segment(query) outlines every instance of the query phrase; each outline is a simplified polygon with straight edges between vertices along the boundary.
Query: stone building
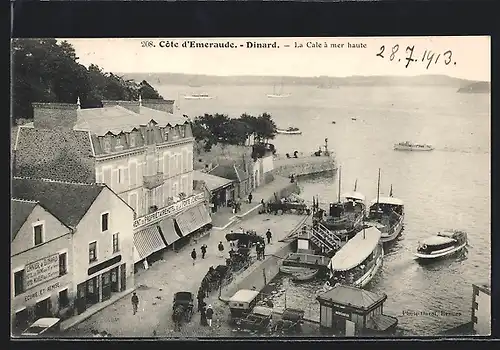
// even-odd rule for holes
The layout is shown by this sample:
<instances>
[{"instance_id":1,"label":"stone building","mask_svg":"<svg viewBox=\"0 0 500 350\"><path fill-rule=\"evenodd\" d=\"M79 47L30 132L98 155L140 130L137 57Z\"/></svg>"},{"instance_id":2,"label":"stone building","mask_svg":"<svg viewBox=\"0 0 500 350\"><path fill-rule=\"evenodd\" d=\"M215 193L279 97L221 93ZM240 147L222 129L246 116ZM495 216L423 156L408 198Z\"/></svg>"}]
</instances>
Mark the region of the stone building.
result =
<instances>
[{"instance_id":1,"label":"stone building","mask_svg":"<svg viewBox=\"0 0 500 350\"><path fill-rule=\"evenodd\" d=\"M14 324L19 330L30 321L43 317L59 317L65 319L84 312L89 307L111 298L113 294L122 292L134 285L133 264L133 209L104 184L87 184L40 179L13 177L12 182L12 200L11 255L12 287L11 312Z\"/></svg>"},{"instance_id":2,"label":"stone building","mask_svg":"<svg viewBox=\"0 0 500 350\"><path fill-rule=\"evenodd\" d=\"M34 122L19 127L14 146L14 173L19 176L41 177L68 181L105 183L135 210L134 226L135 262L139 262L190 234L189 230L196 230L210 222L204 206L205 197L203 193L193 193L193 139L189 122L184 116L173 113L173 100L145 100L141 101L103 101L104 108L80 109L78 104L34 104ZM186 220L194 220L194 225L187 225Z\"/></svg>"}]
</instances>

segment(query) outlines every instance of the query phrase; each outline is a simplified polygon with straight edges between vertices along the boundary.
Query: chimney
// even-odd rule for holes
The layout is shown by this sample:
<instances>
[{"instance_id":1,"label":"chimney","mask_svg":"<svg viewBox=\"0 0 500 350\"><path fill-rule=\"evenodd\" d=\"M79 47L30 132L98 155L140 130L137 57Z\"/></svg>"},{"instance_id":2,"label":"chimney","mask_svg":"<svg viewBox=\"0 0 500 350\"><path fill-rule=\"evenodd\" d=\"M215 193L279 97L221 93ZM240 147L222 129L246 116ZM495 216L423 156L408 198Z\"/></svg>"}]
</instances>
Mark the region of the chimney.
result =
<instances>
[{"instance_id":1,"label":"chimney","mask_svg":"<svg viewBox=\"0 0 500 350\"><path fill-rule=\"evenodd\" d=\"M31 103L34 111L34 127L42 129L71 129L77 124L77 104L63 103Z\"/></svg>"},{"instance_id":2,"label":"chimney","mask_svg":"<svg viewBox=\"0 0 500 350\"><path fill-rule=\"evenodd\" d=\"M175 101L174 100L154 99L142 99L142 106L153 109L173 114Z\"/></svg>"},{"instance_id":3,"label":"chimney","mask_svg":"<svg viewBox=\"0 0 500 350\"><path fill-rule=\"evenodd\" d=\"M113 100L103 100L102 102L104 107L116 106L120 106L129 110L135 113L140 113L140 101L133 101Z\"/></svg>"}]
</instances>

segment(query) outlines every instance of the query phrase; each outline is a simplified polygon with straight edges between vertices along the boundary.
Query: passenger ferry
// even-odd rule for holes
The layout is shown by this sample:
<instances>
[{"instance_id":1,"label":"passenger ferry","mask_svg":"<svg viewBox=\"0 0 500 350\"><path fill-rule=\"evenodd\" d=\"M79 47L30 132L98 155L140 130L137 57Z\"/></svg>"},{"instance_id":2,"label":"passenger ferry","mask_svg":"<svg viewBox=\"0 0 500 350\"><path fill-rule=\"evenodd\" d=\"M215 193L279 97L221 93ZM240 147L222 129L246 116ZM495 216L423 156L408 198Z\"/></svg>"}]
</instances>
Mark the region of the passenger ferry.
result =
<instances>
[{"instance_id":1,"label":"passenger ferry","mask_svg":"<svg viewBox=\"0 0 500 350\"><path fill-rule=\"evenodd\" d=\"M318 221L329 230L344 241L352 238L358 231L362 229L365 210L365 196L357 191L356 192L357 180L355 184L355 191L341 194L341 167L339 167L339 194L338 201L334 203L330 203L328 214L322 209L320 209L316 212L312 222Z\"/></svg>"},{"instance_id":2,"label":"passenger ferry","mask_svg":"<svg viewBox=\"0 0 500 350\"><path fill-rule=\"evenodd\" d=\"M460 231L446 231L440 232L437 235L429 237L419 243L416 253L414 253L417 259L433 259L446 257L464 248L467 244L467 233Z\"/></svg>"},{"instance_id":3,"label":"passenger ferry","mask_svg":"<svg viewBox=\"0 0 500 350\"><path fill-rule=\"evenodd\" d=\"M302 133L298 128L294 127L290 127L286 129L278 129L275 131L279 134L302 134Z\"/></svg>"},{"instance_id":4,"label":"passenger ferry","mask_svg":"<svg viewBox=\"0 0 500 350\"><path fill-rule=\"evenodd\" d=\"M431 151L434 149L431 145L425 144L417 144L407 141L403 142L401 142L394 145L394 149L396 150L411 151Z\"/></svg>"},{"instance_id":5,"label":"passenger ferry","mask_svg":"<svg viewBox=\"0 0 500 350\"><path fill-rule=\"evenodd\" d=\"M199 94L183 95L184 99L191 100L200 100L213 99L214 97L205 93L201 93Z\"/></svg>"},{"instance_id":6,"label":"passenger ferry","mask_svg":"<svg viewBox=\"0 0 500 350\"><path fill-rule=\"evenodd\" d=\"M380 230L382 235L380 240L384 243L390 242L397 238L402 231L404 224L403 225L404 217L404 203L401 199L393 197L393 193L392 184L391 187L389 197L380 197L380 168L379 173L377 191L377 198L371 201L368 213L366 220L366 224L370 226L374 226Z\"/></svg>"},{"instance_id":7,"label":"passenger ferry","mask_svg":"<svg viewBox=\"0 0 500 350\"><path fill-rule=\"evenodd\" d=\"M375 227L368 227L359 232L350 240L332 257L328 266L330 273L330 278L324 286L323 290L331 290L337 283L349 285L355 287L361 288L367 285L381 268L383 260L384 252L382 244L380 240L381 236L381 232Z\"/></svg>"}]
</instances>

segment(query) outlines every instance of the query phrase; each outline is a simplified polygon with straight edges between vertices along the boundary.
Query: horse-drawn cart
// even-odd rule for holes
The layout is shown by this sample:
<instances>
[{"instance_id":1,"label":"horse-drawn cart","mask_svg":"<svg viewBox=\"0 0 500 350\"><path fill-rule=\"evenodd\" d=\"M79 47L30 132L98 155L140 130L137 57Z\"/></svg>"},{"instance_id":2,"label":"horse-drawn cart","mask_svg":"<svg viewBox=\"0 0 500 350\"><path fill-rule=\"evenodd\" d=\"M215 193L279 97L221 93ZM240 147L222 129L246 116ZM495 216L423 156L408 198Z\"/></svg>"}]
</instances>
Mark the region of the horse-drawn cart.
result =
<instances>
[{"instance_id":1,"label":"horse-drawn cart","mask_svg":"<svg viewBox=\"0 0 500 350\"><path fill-rule=\"evenodd\" d=\"M268 330L271 323L272 315L272 309L267 307L261 306L255 306L253 310L243 318L239 320L238 324L240 328L249 330L254 331L264 332L264 331Z\"/></svg>"},{"instance_id":2,"label":"horse-drawn cart","mask_svg":"<svg viewBox=\"0 0 500 350\"><path fill-rule=\"evenodd\" d=\"M175 293L173 301L173 311L172 318L175 324L179 327L183 322L190 322L194 311L194 298L192 293L183 291L184 292L179 292Z\"/></svg>"},{"instance_id":3,"label":"horse-drawn cart","mask_svg":"<svg viewBox=\"0 0 500 350\"><path fill-rule=\"evenodd\" d=\"M272 202L268 204L268 213L274 213L275 215L279 213L283 214L288 213L296 213L300 215L305 214L310 214L310 210L305 203L289 202Z\"/></svg>"}]
</instances>

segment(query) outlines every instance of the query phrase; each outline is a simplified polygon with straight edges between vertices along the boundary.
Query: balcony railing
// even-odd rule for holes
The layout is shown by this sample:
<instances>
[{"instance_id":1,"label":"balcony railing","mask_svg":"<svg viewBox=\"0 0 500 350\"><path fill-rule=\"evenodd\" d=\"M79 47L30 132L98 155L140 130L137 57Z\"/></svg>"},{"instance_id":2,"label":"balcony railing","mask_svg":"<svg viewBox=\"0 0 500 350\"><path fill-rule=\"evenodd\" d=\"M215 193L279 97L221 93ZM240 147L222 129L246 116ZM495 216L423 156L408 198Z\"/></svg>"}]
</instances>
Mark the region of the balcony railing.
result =
<instances>
[{"instance_id":1,"label":"balcony railing","mask_svg":"<svg viewBox=\"0 0 500 350\"><path fill-rule=\"evenodd\" d=\"M144 175L143 180L144 187L148 189L152 189L162 185L164 181L163 173L158 173L154 175Z\"/></svg>"}]
</instances>

